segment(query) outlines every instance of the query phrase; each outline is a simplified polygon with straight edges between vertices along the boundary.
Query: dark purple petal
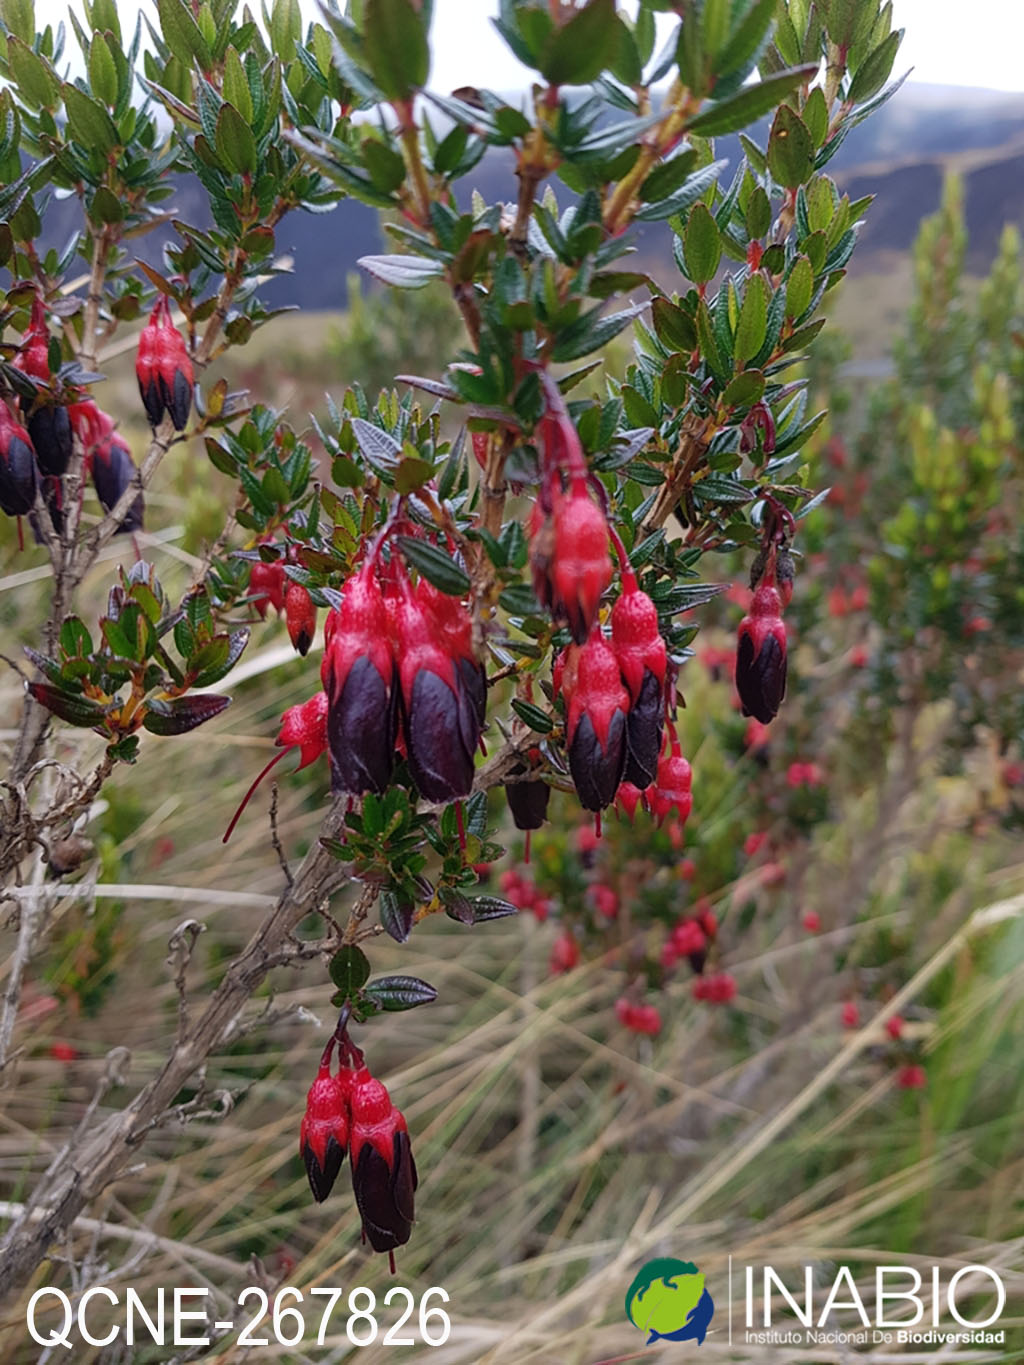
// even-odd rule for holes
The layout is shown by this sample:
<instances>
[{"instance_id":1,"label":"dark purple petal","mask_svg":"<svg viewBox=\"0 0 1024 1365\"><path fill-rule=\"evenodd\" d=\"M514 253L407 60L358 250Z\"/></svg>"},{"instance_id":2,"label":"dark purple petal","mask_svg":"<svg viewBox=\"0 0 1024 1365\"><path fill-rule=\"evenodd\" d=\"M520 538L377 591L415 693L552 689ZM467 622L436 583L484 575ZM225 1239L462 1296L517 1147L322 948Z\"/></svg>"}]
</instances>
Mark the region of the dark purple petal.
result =
<instances>
[{"instance_id":1,"label":"dark purple petal","mask_svg":"<svg viewBox=\"0 0 1024 1365\"><path fill-rule=\"evenodd\" d=\"M140 381L139 387L142 400L150 425L155 428L162 422L165 407L163 386L159 383L155 375L151 374L150 378L145 384Z\"/></svg>"},{"instance_id":2,"label":"dark purple petal","mask_svg":"<svg viewBox=\"0 0 1024 1365\"><path fill-rule=\"evenodd\" d=\"M387 1252L405 1244L411 1235L413 1216L413 1194L418 1183L407 1134L395 1133L393 1163L391 1167L368 1141L362 1146L357 1164L353 1170L353 1186L358 1208L368 1240L376 1252Z\"/></svg>"},{"instance_id":3,"label":"dark purple petal","mask_svg":"<svg viewBox=\"0 0 1024 1365\"><path fill-rule=\"evenodd\" d=\"M465 708L460 710L459 699L443 678L422 668L414 678L411 702L404 717L404 731L409 768L418 789L424 798L431 801L452 801L469 795L473 784L475 740L472 735L464 735Z\"/></svg>"},{"instance_id":4,"label":"dark purple petal","mask_svg":"<svg viewBox=\"0 0 1024 1365\"><path fill-rule=\"evenodd\" d=\"M5 455L0 454L0 509L9 516L18 516L27 514L34 506L38 487L38 476L34 453L28 444L16 436L11 435Z\"/></svg>"},{"instance_id":5,"label":"dark purple petal","mask_svg":"<svg viewBox=\"0 0 1024 1365\"><path fill-rule=\"evenodd\" d=\"M627 756L623 779L643 790L655 780L664 731L664 711L663 688L653 673L645 669L638 697L631 707L627 719Z\"/></svg>"},{"instance_id":6,"label":"dark purple petal","mask_svg":"<svg viewBox=\"0 0 1024 1365\"><path fill-rule=\"evenodd\" d=\"M308 1142L302 1153L309 1183L314 1198L318 1203L322 1202L328 1197L340 1171L346 1153L342 1148L332 1133L327 1140L325 1151L325 1163L322 1168Z\"/></svg>"},{"instance_id":7,"label":"dark purple petal","mask_svg":"<svg viewBox=\"0 0 1024 1365\"><path fill-rule=\"evenodd\" d=\"M540 781L525 781L527 782L508 783L505 787L506 799L516 828L520 830L532 830L541 828L545 821L550 795L550 789L547 783Z\"/></svg>"},{"instance_id":8,"label":"dark purple petal","mask_svg":"<svg viewBox=\"0 0 1024 1365\"><path fill-rule=\"evenodd\" d=\"M333 791L358 795L371 791L380 794L387 788L393 768L396 727L395 700L393 693L368 656L363 655L355 659L350 667L339 697L335 697L329 676L327 690L330 701L327 728Z\"/></svg>"},{"instance_id":9,"label":"dark purple petal","mask_svg":"<svg viewBox=\"0 0 1024 1365\"><path fill-rule=\"evenodd\" d=\"M752 716L763 724L769 723L777 713L785 693L787 672L787 656L774 634L766 635L755 658L753 642L749 634L742 634L737 651L736 684L744 716Z\"/></svg>"},{"instance_id":10,"label":"dark purple petal","mask_svg":"<svg viewBox=\"0 0 1024 1365\"><path fill-rule=\"evenodd\" d=\"M486 718L487 692L486 669L474 660L462 657L456 661L457 672L463 688L471 700L478 723L478 728L482 728Z\"/></svg>"},{"instance_id":11,"label":"dark purple petal","mask_svg":"<svg viewBox=\"0 0 1024 1365\"><path fill-rule=\"evenodd\" d=\"M193 396L192 389L185 374L176 369L173 378L173 383L169 386L162 381L165 405L172 418L176 430L183 430L187 424Z\"/></svg>"},{"instance_id":12,"label":"dark purple petal","mask_svg":"<svg viewBox=\"0 0 1024 1365\"><path fill-rule=\"evenodd\" d=\"M602 747L595 733L591 718L585 714L578 723L568 752L570 771L581 803L586 810L599 811L612 804L623 774L626 757L626 717L622 711L616 709L609 724L606 747Z\"/></svg>"},{"instance_id":13,"label":"dark purple petal","mask_svg":"<svg viewBox=\"0 0 1024 1365\"><path fill-rule=\"evenodd\" d=\"M35 450L39 468L44 474L59 477L65 473L71 458L73 447L73 437L70 417L66 408L61 406L43 406L29 417L26 424Z\"/></svg>"},{"instance_id":14,"label":"dark purple petal","mask_svg":"<svg viewBox=\"0 0 1024 1365\"><path fill-rule=\"evenodd\" d=\"M93 484L100 502L106 512L111 511L138 471L127 452L119 445L110 445L108 452L96 451L93 458L92 471ZM142 528L144 509L143 497L141 493L130 505L119 528L119 533L132 533Z\"/></svg>"}]
</instances>

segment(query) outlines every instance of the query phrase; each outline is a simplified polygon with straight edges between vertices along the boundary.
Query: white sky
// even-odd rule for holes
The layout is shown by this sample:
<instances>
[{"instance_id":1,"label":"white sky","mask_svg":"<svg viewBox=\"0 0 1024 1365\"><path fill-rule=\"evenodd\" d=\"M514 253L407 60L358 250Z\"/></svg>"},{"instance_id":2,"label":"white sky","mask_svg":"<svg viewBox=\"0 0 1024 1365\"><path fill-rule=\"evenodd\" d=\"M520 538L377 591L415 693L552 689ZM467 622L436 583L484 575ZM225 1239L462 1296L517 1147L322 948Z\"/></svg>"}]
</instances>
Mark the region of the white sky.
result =
<instances>
[{"instance_id":1,"label":"white sky","mask_svg":"<svg viewBox=\"0 0 1024 1365\"><path fill-rule=\"evenodd\" d=\"M914 66L912 81L988 88L1024 92L1024 0L894 0L894 23L907 29L894 74ZM525 70L508 51L489 21L498 8L497 0L435 0L433 88L446 91L468 83L500 90L516 89L526 81ZM68 8L64 0L36 0L37 23L60 22ZM136 0L122 0L123 17L139 8ZM313 0L302 0L303 11L311 16L316 12ZM156 15L154 0L143 0L151 15ZM74 38L69 35L69 54L78 53Z\"/></svg>"}]
</instances>

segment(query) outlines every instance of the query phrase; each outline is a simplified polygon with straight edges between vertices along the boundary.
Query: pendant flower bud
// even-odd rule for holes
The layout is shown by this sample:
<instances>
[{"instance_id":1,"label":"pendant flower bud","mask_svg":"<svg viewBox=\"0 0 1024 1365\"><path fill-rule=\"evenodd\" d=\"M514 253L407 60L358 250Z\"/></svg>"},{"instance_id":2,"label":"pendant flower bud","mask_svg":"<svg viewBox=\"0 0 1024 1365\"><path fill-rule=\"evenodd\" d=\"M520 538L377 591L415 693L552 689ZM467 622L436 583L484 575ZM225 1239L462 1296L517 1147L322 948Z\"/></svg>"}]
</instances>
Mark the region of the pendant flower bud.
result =
<instances>
[{"instance_id":1,"label":"pendant flower bud","mask_svg":"<svg viewBox=\"0 0 1024 1365\"><path fill-rule=\"evenodd\" d=\"M355 795L386 790L394 763L397 716L398 685L388 633L388 616L372 562L367 564L346 584L342 606L330 612L325 625L325 650L320 674L328 700L327 731L333 790Z\"/></svg>"},{"instance_id":2,"label":"pendant flower bud","mask_svg":"<svg viewBox=\"0 0 1024 1365\"><path fill-rule=\"evenodd\" d=\"M22 397L21 408L41 473L58 479L66 472L73 450L73 436L71 422L67 408L57 402L51 394L41 391L33 398ZM49 360L50 337L43 300L37 296L33 303L29 325L24 344L13 361L16 367L43 385L50 386L53 381Z\"/></svg>"},{"instance_id":3,"label":"pendant flower bud","mask_svg":"<svg viewBox=\"0 0 1024 1365\"><path fill-rule=\"evenodd\" d=\"M630 697L630 708L627 720L627 755L624 780L642 790L654 780L664 732L664 698L667 667L667 649L659 631L657 611L651 598L639 589L631 572L624 576L622 592L611 613L612 638L615 654Z\"/></svg>"},{"instance_id":4,"label":"pendant flower bud","mask_svg":"<svg viewBox=\"0 0 1024 1365\"><path fill-rule=\"evenodd\" d=\"M384 1085L362 1066L351 1075L349 1094L350 1118L350 1147L353 1187L365 1235L376 1252L390 1252L409 1241L414 1218L414 1194L418 1181L405 1118L393 1105Z\"/></svg>"},{"instance_id":5,"label":"pendant flower bud","mask_svg":"<svg viewBox=\"0 0 1024 1365\"><path fill-rule=\"evenodd\" d=\"M787 649L786 630L781 618L782 605L779 591L766 581L754 593L749 614L741 621L738 634L735 680L744 716L752 716L763 724L769 723L776 715L785 693L787 666Z\"/></svg>"},{"instance_id":6,"label":"pendant flower bud","mask_svg":"<svg viewBox=\"0 0 1024 1365\"><path fill-rule=\"evenodd\" d=\"M8 516L17 517L27 514L34 507L38 486L37 467L29 433L14 417L6 403L0 399L0 509Z\"/></svg>"},{"instance_id":7,"label":"pendant flower bud","mask_svg":"<svg viewBox=\"0 0 1024 1365\"><path fill-rule=\"evenodd\" d=\"M692 775L690 765L676 747L678 740L673 734L674 743L672 751L662 756L658 763L656 781L647 790L647 800L651 813L659 827L674 809L680 822L685 823L692 809L692 797L691 793Z\"/></svg>"},{"instance_id":8,"label":"pendant flower bud","mask_svg":"<svg viewBox=\"0 0 1024 1365\"><path fill-rule=\"evenodd\" d=\"M479 742L481 725L479 683L475 666L465 672L455 665L453 631L445 629L436 604L427 594L413 591L404 572L399 579L397 596L391 618L394 654L397 660L402 702L402 727L408 764L418 790L427 801L450 802L469 795L473 785L475 752ZM467 674L473 679L466 687Z\"/></svg>"},{"instance_id":9,"label":"pendant flower bud","mask_svg":"<svg viewBox=\"0 0 1024 1365\"><path fill-rule=\"evenodd\" d=\"M611 582L612 572L607 521L603 512L590 495L583 475L574 475L567 493L556 491L551 515L534 519L531 543L531 559L534 587L537 597L558 619L566 622L576 643L584 644L597 617L601 597Z\"/></svg>"},{"instance_id":10,"label":"pendant flower bud","mask_svg":"<svg viewBox=\"0 0 1024 1365\"><path fill-rule=\"evenodd\" d=\"M250 572L249 587L249 594L255 599L252 603L262 619L266 618L268 607L273 607L279 614L284 608L284 595L287 581L282 560L278 560L271 563L260 561L254 563Z\"/></svg>"},{"instance_id":11,"label":"pendant flower bud","mask_svg":"<svg viewBox=\"0 0 1024 1365\"><path fill-rule=\"evenodd\" d=\"M75 433L82 443L85 467L90 472L97 497L105 512L110 512L138 474L128 444L115 430L113 419L91 400L69 405L67 410ZM133 501L118 529L118 533L133 533L143 527L144 502L141 491Z\"/></svg>"},{"instance_id":12,"label":"pendant flower bud","mask_svg":"<svg viewBox=\"0 0 1024 1365\"><path fill-rule=\"evenodd\" d=\"M336 1075L331 1076L329 1063L322 1063L307 1096L306 1108L300 1129L300 1149L313 1197L319 1204L328 1197L339 1173L347 1152L349 1135L349 1095L352 1073L344 1068Z\"/></svg>"},{"instance_id":13,"label":"pendant flower bud","mask_svg":"<svg viewBox=\"0 0 1024 1365\"><path fill-rule=\"evenodd\" d=\"M316 607L307 589L295 581L289 580L284 597L284 607L287 629L293 646L301 656L305 657L312 644L316 628Z\"/></svg>"},{"instance_id":14,"label":"pendant flower bud","mask_svg":"<svg viewBox=\"0 0 1024 1365\"><path fill-rule=\"evenodd\" d=\"M567 703L566 738L570 770L581 804L588 810L599 811L611 804L622 779L626 758L626 723L629 710L629 695L622 682L617 659L599 631L595 630L575 658L575 677L569 677L567 665L561 680Z\"/></svg>"}]
</instances>

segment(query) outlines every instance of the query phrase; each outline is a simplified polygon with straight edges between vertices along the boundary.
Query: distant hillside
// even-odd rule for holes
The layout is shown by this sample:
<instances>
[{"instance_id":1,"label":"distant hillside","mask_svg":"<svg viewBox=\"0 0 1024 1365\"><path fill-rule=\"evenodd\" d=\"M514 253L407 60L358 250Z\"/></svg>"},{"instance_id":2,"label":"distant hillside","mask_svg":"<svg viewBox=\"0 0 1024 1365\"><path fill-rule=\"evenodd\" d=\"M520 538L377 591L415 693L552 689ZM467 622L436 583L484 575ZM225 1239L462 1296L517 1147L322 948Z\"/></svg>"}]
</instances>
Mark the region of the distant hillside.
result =
<instances>
[{"instance_id":1,"label":"distant hillside","mask_svg":"<svg viewBox=\"0 0 1024 1365\"><path fill-rule=\"evenodd\" d=\"M842 189L852 195L877 194L865 226L862 249L854 258L855 273L877 269L881 253L903 252L911 245L921 218L938 207L943 176L954 167L964 175L971 269L980 272L992 258L1004 222L1024 223L1024 96L946 87L906 85L887 106L849 136L829 167ZM275 305L296 304L305 309L339 309L345 306L345 280L359 256L383 249L377 212L350 200L328 215L291 214L278 229L277 252L294 256L295 273L266 287L266 299ZM515 185L510 151L496 151L482 161L473 179L485 197L512 196ZM53 202L46 214L47 244L59 245L68 239L77 209L73 202ZM648 232L640 245L646 267L669 280L672 267L660 234ZM174 202L175 214L202 222L202 195L196 183L183 180ZM160 233L140 240L140 253L155 263L163 246ZM735 165L741 152L737 138L722 139L717 150Z\"/></svg>"}]
</instances>

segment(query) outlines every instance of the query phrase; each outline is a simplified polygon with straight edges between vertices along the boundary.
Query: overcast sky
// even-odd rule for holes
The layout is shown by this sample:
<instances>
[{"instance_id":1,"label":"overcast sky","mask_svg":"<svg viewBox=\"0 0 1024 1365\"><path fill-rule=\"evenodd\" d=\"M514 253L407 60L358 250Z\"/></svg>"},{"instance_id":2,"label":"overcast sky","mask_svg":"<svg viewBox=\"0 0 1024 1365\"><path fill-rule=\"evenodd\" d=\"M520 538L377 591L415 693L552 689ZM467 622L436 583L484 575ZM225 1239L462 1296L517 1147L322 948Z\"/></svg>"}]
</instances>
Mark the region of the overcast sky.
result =
<instances>
[{"instance_id":1,"label":"overcast sky","mask_svg":"<svg viewBox=\"0 0 1024 1365\"><path fill-rule=\"evenodd\" d=\"M1010 91L1024 91L1024 0L894 0L895 24L907 30L897 62L895 75L913 65L913 81L982 87ZM525 71L505 47L489 21L498 8L497 0L435 0L435 55L431 86L444 91L469 83L508 91L525 83ZM37 22L58 22L67 12L66 0L36 0ZM122 0L122 15L138 9L137 0ZM301 0L307 15L316 13L313 0ZM151 14L155 14L155 0L142 0ZM73 38L69 37L69 53L78 52Z\"/></svg>"}]
</instances>

